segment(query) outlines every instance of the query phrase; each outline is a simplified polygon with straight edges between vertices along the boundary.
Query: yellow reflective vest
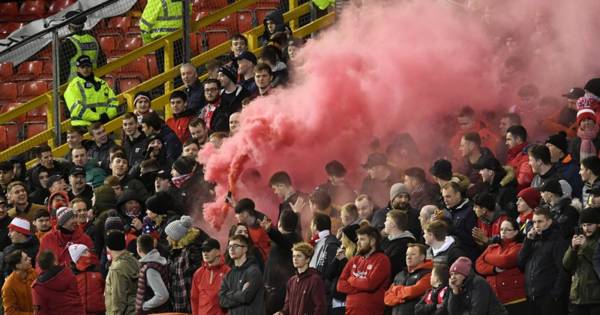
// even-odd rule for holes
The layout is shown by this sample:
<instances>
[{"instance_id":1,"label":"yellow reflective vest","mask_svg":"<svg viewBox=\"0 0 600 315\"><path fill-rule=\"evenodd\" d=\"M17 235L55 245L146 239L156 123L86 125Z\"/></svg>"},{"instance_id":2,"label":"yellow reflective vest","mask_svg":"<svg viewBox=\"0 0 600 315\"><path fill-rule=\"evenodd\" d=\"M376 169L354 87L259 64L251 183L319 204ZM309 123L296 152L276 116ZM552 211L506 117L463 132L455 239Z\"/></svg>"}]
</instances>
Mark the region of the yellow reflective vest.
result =
<instances>
[{"instance_id":1,"label":"yellow reflective vest","mask_svg":"<svg viewBox=\"0 0 600 315\"><path fill-rule=\"evenodd\" d=\"M115 117L118 113L118 101L113 91L104 80L95 77L96 84L87 81L81 77L77 76L70 81L64 95L67 107L70 112L71 125L76 126L88 126L97 121L100 121L100 116L105 112L110 119Z\"/></svg>"},{"instance_id":2,"label":"yellow reflective vest","mask_svg":"<svg viewBox=\"0 0 600 315\"><path fill-rule=\"evenodd\" d=\"M320 10L324 10L328 8L330 5L334 5L335 4L335 0L313 0L313 2Z\"/></svg>"},{"instance_id":3,"label":"yellow reflective vest","mask_svg":"<svg viewBox=\"0 0 600 315\"><path fill-rule=\"evenodd\" d=\"M69 80L70 80L77 76L77 69L76 62L79 57L83 55L89 56L92 61L93 69L97 69L97 62L99 51L99 46L96 40L92 35L88 34L73 34L66 39L70 40L76 48L76 53L69 62L70 66Z\"/></svg>"},{"instance_id":4,"label":"yellow reflective vest","mask_svg":"<svg viewBox=\"0 0 600 315\"><path fill-rule=\"evenodd\" d=\"M141 17L140 22L140 29L142 33L142 39L145 44L164 36L181 28L183 24L182 0L148 0Z\"/></svg>"}]
</instances>

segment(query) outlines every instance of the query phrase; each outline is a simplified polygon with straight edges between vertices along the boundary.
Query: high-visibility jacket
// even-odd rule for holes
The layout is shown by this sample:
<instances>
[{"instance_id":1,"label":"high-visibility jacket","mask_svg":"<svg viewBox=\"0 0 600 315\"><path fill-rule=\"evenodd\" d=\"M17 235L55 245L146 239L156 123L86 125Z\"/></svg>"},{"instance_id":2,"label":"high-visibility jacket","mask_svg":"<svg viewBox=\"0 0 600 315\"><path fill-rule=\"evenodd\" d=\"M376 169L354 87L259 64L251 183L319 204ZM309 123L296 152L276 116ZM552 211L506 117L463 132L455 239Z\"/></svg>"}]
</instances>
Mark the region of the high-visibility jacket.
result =
<instances>
[{"instance_id":1,"label":"high-visibility jacket","mask_svg":"<svg viewBox=\"0 0 600 315\"><path fill-rule=\"evenodd\" d=\"M93 122L100 121L101 114L106 113L110 119L114 118L117 114L119 104L113 91L104 80L95 77L96 85L78 76L69 82L69 84L64 94L67 107L70 112L71 124L74 126L90 126Z\"/></svg>"},{"instance_id":2,"label":"high-visibility jacket","mask_svg":"<svg viewBox=\"0 0 600 315\"><path fill-rule=\"evenodd\" d=\"M142 38L144 43L148 43L177 30L181 28L183 24L183 8L181 0L148 0L141 17L140 22L140 29L142 33Z\"/></svg>"},{"instance_id":3,"label":"high-visibility jacket","mask_svg":"<svg viewBox=\"0 0 600 315\"><path fill-rule=\"evenodd\" d=\"M79 57L83 55L87 55L92 61L93 69L96 69L97 65L97 61L99 53L99 47L98 43L94 37L90 34L83 33L85 34L74 34L66 38L72 42L76 49L76 54L69 60L70 66L69 80L70 80L77 76L77 69L76 62Z\"/></svg>"},{"instance_id":4,"label":"high-visibility jacket","mask_svg":"<svg viewBox=\"0 0 600 315\"><path fill-rule=\"evenodd\" d=\"M330 5L334 5L335 4L335 0L313 0L313 2L319 9L323 10L327 9Z\"/></svg>"}]
</instances>

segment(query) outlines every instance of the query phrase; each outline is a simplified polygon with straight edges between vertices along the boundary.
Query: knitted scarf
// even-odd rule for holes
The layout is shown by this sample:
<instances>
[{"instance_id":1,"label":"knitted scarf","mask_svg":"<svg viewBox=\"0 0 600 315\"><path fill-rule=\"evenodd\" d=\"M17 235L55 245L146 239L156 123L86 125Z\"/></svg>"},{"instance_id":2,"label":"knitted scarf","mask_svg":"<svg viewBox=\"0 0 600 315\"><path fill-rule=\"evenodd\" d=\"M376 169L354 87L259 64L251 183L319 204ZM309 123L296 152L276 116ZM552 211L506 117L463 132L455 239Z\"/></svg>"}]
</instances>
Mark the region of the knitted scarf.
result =
<instances>
[{"instance_id":1,"label":"knitted scarf","mask_svg":"<svg viewBox=\"0 0 600 315\"><path fill-rule=\"evenodd\" d=\"M172 181L175 187L179 188L190 178L192 174L190 173L191 174L186 174L175 177L172 178Z\"/></svg>"},{"instance_id":2,"label":"knitted scarf","mask_svg":"<svg viewBox=\"0 0 600 315\"><path fill-rule=\"evenodd\" d=\"M578 128L577 132L577 136L581 138L580 155L580 160L582 160L589 156L593 156L597 154L597 149L592 141L597 137L599 131L599 127L596 123L592 128L584 129Z\"/></svg>"}]
</instances>

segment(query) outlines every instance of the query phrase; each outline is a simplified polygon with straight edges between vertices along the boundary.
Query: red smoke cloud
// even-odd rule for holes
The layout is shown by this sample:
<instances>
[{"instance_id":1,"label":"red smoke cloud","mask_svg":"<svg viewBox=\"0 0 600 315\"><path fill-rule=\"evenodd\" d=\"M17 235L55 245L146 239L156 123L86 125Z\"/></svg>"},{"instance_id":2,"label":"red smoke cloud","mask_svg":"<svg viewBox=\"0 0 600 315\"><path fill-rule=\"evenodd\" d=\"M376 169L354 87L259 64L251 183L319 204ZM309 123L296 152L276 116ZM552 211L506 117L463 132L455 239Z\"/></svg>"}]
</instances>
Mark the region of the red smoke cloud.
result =
<instances>
[{"instance_id":1,"label":"red smoke cloud","mask_svg":"<svg viewBox=\"0 0 600 315\"><path fill-rule=\"evenodd\" d=\"M242 114L242 128L234 137L227 139L217 152L209 146L200 152L198 160L206 166L206 178L217 183L217 201L204 206L204 219L218 230L230 214L223 206L231 177L243 176L244 170L255 169L262 175L260 181L249 184L236 181L236 198L251 197L256 200L260 210L272 216L278 212L266 181L272 173L283 169L291 175L295 186L307 192L325 180L324 164L333 159L340 160L350 170L359 169L369 152L369 143L376 137L385 140L396 134L410 131L421 151L430 152L434 146L444 146L445 141L439 117L467 104L477 109L492 109L499 104L508 104L514 100L514 90L509 87L516 82L535 82L543 92L558 96L573 85L582 85L590 75L589 69L598 46L586 32L597 20L599 1L541 1L523 0L489 8L486 1L474 12L438 1L407 1L386 5L373 1L358 8L348 8L334 27L320 34L318 39L310 41L300 52L298 62L292 65L294 81L291 85L268 97L256 99ZM504 60L513 52L507 52L501 39L511 32L520 46L534 36L536 16L538 12L553 32L549 38L542 38L537 51L526 46L520 54L529 64L527 70L513 75L506 85L501 82ZM573 25L561 18L568 16ZM354 174L354 178L360 178L363 174Z\"/></svg>"}]
</instances>

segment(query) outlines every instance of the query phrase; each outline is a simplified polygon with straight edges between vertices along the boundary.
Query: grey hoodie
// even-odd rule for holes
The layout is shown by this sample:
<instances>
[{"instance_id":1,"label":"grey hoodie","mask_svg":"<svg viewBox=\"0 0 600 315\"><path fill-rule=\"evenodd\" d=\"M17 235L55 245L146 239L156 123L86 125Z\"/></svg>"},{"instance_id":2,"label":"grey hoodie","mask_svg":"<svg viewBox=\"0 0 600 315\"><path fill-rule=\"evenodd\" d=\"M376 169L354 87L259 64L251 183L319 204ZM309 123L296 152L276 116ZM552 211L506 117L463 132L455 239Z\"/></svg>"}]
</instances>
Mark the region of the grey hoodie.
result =
<instances>
[{"instance_id":1,"label":"grey hoodie","mask_svg":"<svg viewBox=\"0 0 600 315\"><path fill-rule=\"evenodd\" d=\"M148 268L146 271L147 284L153 291L155 295L150 299L144 302L142 307L144 311L145 311L157 308L165 303L169 300L169 293L165 284L162 279L161 275L156 269ZM155 249L154 249L145 255L143 258L139 259L140 264L148 263L152 262L157 263L166 267L167 259L161 256L159 252Z\"/></svg>"}]
</instances>

